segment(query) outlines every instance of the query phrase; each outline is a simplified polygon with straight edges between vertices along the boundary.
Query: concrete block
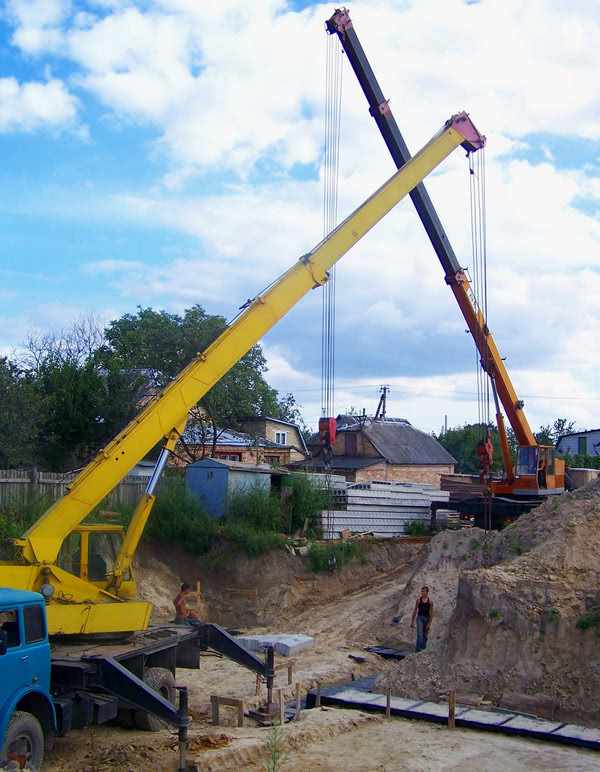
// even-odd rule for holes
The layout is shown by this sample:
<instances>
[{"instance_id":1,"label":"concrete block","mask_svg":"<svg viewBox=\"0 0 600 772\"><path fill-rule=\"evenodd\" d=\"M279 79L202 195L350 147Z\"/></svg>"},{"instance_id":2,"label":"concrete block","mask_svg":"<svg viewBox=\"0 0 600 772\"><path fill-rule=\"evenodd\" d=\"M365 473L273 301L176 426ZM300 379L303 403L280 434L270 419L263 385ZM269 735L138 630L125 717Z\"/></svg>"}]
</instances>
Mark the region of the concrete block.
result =
<instances>
[{"instance_id":1,"label":"concrete block","mask_svg":"<svg viewBox=\"0 0 600 772\"><path fill-rule=\"evenodd\" d=\"M275 648L277 653L283 656L292 656L300 653L312 647L314 638L302 635L290 635L288 636L281 636L277 642Z\"/></svg>"}]
</instances>

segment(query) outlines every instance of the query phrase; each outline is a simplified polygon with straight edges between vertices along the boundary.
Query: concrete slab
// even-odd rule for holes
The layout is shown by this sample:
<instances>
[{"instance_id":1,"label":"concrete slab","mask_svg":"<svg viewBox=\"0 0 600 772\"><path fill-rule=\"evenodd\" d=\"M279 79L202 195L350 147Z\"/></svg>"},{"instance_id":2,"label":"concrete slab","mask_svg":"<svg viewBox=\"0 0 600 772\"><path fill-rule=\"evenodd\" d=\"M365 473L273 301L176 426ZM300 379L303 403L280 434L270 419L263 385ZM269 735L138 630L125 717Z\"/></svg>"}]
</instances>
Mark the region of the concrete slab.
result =
<instances>
[{"instance_id":1,"label":"concrete slab","mask_svg":"<svg viewBox=\"0 0 600 772\"><path fill-rule=\"evenodd\" d=\"M600 729L584 727L570 724L566 724L553 732L552 731L551 737L561 738L567 740L572 741L576 744L584 745L588 747L594 747L600 750Z\"/></svg>"},{"instance_id":2,"label":"concrete slab","mask_svg":"<svg viewBox=\"0 0 600 772\"><path fill-rule=\"evenodd\" d=\"M460 714L460 721L473 726L480 724L486 726L495 726L499 727L516 715L511 714L471 709L467 709Z\"/></svg>"},{"instance_id":3,"label":"concrete slab","mask_svg":"<svg viewBox=\"0 0 600 772\"><path fill-rule=\"evenodd\" d=\"M444 719L448 718L448 704L440 704L432 702L424 702L420 704L413 703L412 707L408 708L413 715L420 716L426 716L434 718ZM458 709L455 714L458 718L459 713Z\"/></svg>"},{"instance_id":4,"label":"concrete slab","mask_svg":"<svg viewBox=\"0 0 600 772\"><path fill-rule=\"evenodd\" d=\"M249 651L256 652L264 651L266 646L274 646L275 652L283 656L291 656L299 653L313 646L313 638L304 635L284 634L271 634L267 635L237 636L236 640Z\"/></svg>"},{"instance_id":5,"label":"concrete slab","mask_svg":"<svg viewBox=\"0 0 600 772\"><path fill-rule=\"evenodd\" d=\"M503 728L518 731L524 731L528 733L538 733L547 734L556 730L563 726L563 722L549 720L533 717L516 714L505 723L503 724Z\"/></svg>"},{"instance_id":6,"label":"concrete slab","mask_svg":"<svg viewBox=\"0 0 600 772\"><path fill-rule=\"evenodd\" d=\"M283 656L292 656L300 653L312 647L313 643L313 638L305 635L288 635L290 636L281 637L276 643L275 648L276 652Z\"/></svg>"}]
</instances>

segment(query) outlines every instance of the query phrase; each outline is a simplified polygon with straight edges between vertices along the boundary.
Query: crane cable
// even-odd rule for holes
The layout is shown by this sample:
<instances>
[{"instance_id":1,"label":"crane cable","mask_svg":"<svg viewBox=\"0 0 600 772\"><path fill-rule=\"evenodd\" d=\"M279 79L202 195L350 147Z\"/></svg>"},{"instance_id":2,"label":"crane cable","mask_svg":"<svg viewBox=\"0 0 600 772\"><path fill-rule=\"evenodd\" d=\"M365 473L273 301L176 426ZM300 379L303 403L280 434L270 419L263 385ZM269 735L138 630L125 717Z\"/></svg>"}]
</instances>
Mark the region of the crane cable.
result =
<instances>
[{"instance_id":1,"label":"crane cable","mask_svg":"<svg viewBox=\"0 0 600 772\"><path fill-rule=\"evenodd\" d=\"M324 185L323 196L323 234L324 238L334 229L338 221L338 201L339 157L342 95L343 49L340 47L336 36L326 34L326 60L325 126L323 176ZM336 269L335 265L329 271L330 277L324 286L322 298L321 363L321 417L334 417L335 367L335 277ZM325 463L325 472L328 507L324 527L328 539L333 538L332 498L330 465Z\"/></svg>"},{"instance_id":2,"label":"crane cable","mask_svg":"<svg viewBox=\"0 0 600 772\"><path fill-rule=\"evenodd\" d=\"M486 216L485 191L485 148L474 154L469 154L470 205L471 223L471 238L473 269L473 291L476 302L476 310L486 325L488 318L487 280ZM485 342L485 331L479 324L476 333L476 365L478 408L478 422L481 428L482 439L485 439L485 433L490 424L490 387L488 375L488 354Z\"/></svg>"},{"instance_id":3,"label":"crane cable","mask_svg":"<svg viewBox=\"0 0 600 772\"><path fill-rule=\"evenodd\" d=\"M479 322L476 332L476 367L478 410L478 421L481 432L481 440L485 441L491 424L490 417L490 384L488 350L485 338L488 318L487 277L487 241L485 185L485 148L475 155L469 153L471 229L473 272L473 290ZM490 549L488 534L491 527L492 501L490 487L484 484L483 499L484 547L483 551L484 565L489 565Z\"/></svg>"}]
</instances>

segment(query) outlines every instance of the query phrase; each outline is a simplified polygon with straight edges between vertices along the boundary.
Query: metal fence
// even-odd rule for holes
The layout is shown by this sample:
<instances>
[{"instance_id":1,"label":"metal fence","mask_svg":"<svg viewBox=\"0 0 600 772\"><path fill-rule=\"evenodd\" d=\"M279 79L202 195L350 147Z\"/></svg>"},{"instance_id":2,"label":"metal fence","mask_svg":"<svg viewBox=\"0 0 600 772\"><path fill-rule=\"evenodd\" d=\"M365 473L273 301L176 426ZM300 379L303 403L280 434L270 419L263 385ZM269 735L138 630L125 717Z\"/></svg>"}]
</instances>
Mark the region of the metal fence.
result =
<instances>
[{"instance_id":1,"label":"metal fence","mask_svg":"<svg viewBox=\"0 0 600 772\"><path fill-rule=\"evenodd\" d=\"M68 485L75 479L78 473L59 473L13 470L0 470L0 508L25 506L41 499L46 500L50 503L66 493ZM139 498L144 493L149 477L132 475L124 478L107 496L106 503L109 507L119 504L135 506Z\"/></svg>"}]
</instances>

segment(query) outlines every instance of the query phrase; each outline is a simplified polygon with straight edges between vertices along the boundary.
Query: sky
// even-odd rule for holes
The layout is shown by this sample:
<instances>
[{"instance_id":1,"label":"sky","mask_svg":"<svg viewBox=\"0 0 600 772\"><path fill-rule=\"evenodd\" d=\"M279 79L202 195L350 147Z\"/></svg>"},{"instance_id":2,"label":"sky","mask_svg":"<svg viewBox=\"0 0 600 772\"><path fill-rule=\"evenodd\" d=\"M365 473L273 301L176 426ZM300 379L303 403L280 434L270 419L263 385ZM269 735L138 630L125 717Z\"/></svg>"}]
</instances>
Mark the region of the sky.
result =
<instances>
[{"instance_id":1,"label":"sky","mask_svg":"<svg viewBox=\"0 0 600 772\"><path fill-rule=\"evenodd\" d=\"M179 313L195 304L231 319L245 300L255 295L322 239L327 46L339 58L340 43L324 31L335 4L277 0L201 2L197 0L5 0L0 19L0 353L9 354L34 330L65 329L75 318L92 313L107 321L145 306ZM485 153L488 322L533 429L564 416L582 430L600 427L600 21L595 0L358 0L348 8L357 33L411 152L423 147L451 115L464 109L488 140ZM389 385L388 412L427 432L477 421L477 356L439 263L409 199L404 200L340 261L336 270L335 412L376 409L381 385ZM266 379L282 393L294 392L308 426L315 427L321 412L321 289L301 300L261 341L270 367ZM337 214L344 219L395 171L348 61L343 61ZM457 149L425 182L461 265L473 267L468 161Z\"/></svg>"}]
</instances>

